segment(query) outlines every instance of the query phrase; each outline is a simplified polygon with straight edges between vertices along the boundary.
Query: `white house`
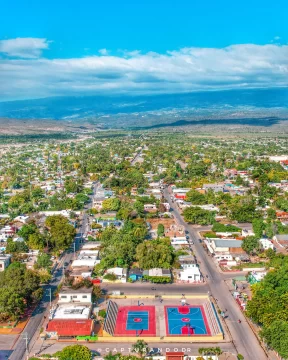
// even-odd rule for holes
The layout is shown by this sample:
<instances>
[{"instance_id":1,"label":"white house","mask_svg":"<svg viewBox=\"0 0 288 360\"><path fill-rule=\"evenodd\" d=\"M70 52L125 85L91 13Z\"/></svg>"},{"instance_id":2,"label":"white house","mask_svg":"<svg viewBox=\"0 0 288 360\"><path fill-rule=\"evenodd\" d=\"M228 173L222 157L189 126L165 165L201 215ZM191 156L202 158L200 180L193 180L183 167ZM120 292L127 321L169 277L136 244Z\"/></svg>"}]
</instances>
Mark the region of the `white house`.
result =
<instances>
[{"instance_id":1,"label":"white house","mask_svg":"<svg viewBox=\"0 0 288 360\"><path fill-rule=\"evenodd\" d=\"M241 236L244 237L250 236L254 236L256 234L252 231L254 230L244 229L242 229L242 231Z\"/></svg>"},{"instance_id":2,"label":"white house","mask_svg":"<svg viewBox=\"0 0 288 360\"><path fill-rule=\"evenodd\" d=\"M92 259L88 259L84 258L86 259L78 259L73 261L71 265L72 269L74 268L81 267L86 266L84 267L94 268L95 265L101 262L99 261L101 260Z\"/></svg>"},{"instance_id":3,"label":"white house","mask_svg":"<svg viewBox=\"0 0 288 360\"><path fill-rule=\"evenodd\" d=\"M117 279L117 280L121 280L121 282L126 282L127 274L127 270L126 268L116 267L115 268L111 268L106 270L107 275L108 274L112 274L116 275Z\"/></svg>"},{"instance_id":4,"label":"white house","mask_svg":"<svg viewBox=\"0 0 288 360\"><path fill-rule=\"evenodd\" d=\"M67 303L71 302L76 303L74 302L83 303L92 303L92 287L90 288L83 288L75 290L71 288L65 287L64 287L60 290L59 294L59 298L58 303Z\"/></svg>"},{"instance_id":5,"label":"white house","mask_svg":"<svg viewBox=\"0 0 288 360\"><path fill-rule=\"evenodd\" d=\"M271 249L273 250L274 248L274 246L271 240L265 238L261 238L259 241L261 245L264 250Z\"/></svg>"},{"instance_id":6,"label":"white house","mask_svg":"<svg viewBox=\"0 0 288 360\"><path fill-rule=\"evenodd\" d=\"M170 238L171 242L171 245L188 245L188 241L187 241L186 237L172 237Z\"/></svg>"},{"instance_id":7,"label":"white house","mask_svg":"<svg viewBox=\"0 0 288 360\"><path fill-rule=\"evenodd\" d=\"M14 239L13 237L13 242L22 242L25 240L21 237L15 237Z\"/></svg>"},{"instance_id":8,"label":"white house","mask_svg":"<svg viewBox=\"0 0 288 360\"><path fill-rule=\"evenodd\" d=\"M192 283L194 282L198 282L201 280L201 276L199 268L197 266L193 267L192 267L181 270L179 276L181 281L187 281Z\"/></svg>"},{"instance_id":9,"label":"white house","mask_svg":"<svg viewBox=\"0 0 288 360\"><path fill-rule=\"evenodd\" d=\"M151 212L157 211L157 206L154 204L144 204L144 211Z\"/></svg>"},{"instance_id":10,"label":"white house","mask_svg":"<svg viewBox=\"0 0 288 360\"><path fill-rule=\"evenodd\" d=\"M217 253L219 254L215 254L214 259L218 261L224 260L231 261L233 260L233 256L229 253Z\"/></svg>"},{"instance_id":11,"label":"white house","mask_svg":"<svg viewBox=\"0 0 288 360\"><path fill-rule=\"evenodd\" d=\"M15 217L13 221L18 221L24 223L24 224L28 221L29 217L30 216L20 216L22 215L16 217L16 219Z\"/></svg>"}]
</instances>

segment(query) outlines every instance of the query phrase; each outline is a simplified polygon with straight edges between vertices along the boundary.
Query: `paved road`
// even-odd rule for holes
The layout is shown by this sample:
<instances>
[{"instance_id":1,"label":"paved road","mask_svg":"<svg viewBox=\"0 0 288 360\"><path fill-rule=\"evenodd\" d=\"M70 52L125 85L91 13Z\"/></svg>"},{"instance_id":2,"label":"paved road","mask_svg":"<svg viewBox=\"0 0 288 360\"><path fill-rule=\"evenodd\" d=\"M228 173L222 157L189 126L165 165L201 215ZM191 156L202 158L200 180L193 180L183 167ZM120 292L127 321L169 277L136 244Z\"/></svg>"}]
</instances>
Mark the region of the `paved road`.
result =
<instances>
[{"instance_id":1,"label":"paved road","mask_svg":"<svg viewBox=\"0 0 288 360\"><path fill-rule=\"evenodd\" d=\"M108 284L102 283L100 287L110 293L113 291L120 291L126 294L139 294L167 295L173 295L172 294L181 296L183 294L207 294L209 287L205 284L194 285L192 284L157 284L152 286L148 283L137 283L129 284L131 283L119 284ZM156 290L152 290L152 288L156 288Z\"/></svg>"},{"instance_id":2,"label":"paved road","mask_svg":"<svg viewBox=\"0 0 288 360\"><path fill-rule=\"evenodd\" d=\"M39 335L37 330L42 325L44 318L44 314L47 318L48 315L50 299L50 293L51 295L51 300L53 300L53 295L63 275L63 271L66 263L70 264L70 262L74 257L74 249L76 252L79 248L80 242L84 233L88 231L88 215L84 212L81 225L77 232L74 242L69 250L65 252L59 262L57 267L53 273L53 277L49 285L44 286L44 294L43 298L33 313L30 319L23 332L20 336L18 340L14 345L13 352L9 358L11 360L20 360L24 358L26 350L26 342L23 337L28 337L28 347L33 345L37 336ZM97 182L94 186L92 195L90 195L90 202L85 206L85 210L91 208L92 204L92 199L99 185Z\"/></svg>"},{"instance_id":3,"label":"paved road","mask_svg":"<svg viewBox=\"0 0 288 360\"><path fill-rule=\"evenodd\" d=\"M245 359L258 360L262 360L267 359L267 357L250 327L235 301L232 297L222 277L222 274L219 273L216 266L210 257L208 257L203 247L198 240L199 237L192 226L185 223L176 206L171 200L167 189L164 190L164 195L170 204L172 212L178 223L184 226L186 231L188 231L190 236L194 243L193 247L202 272L203 273L208 275L208 285L213 296L218 302L220 309L227 309L228 318L226 322L228 326L235 345L238 352L242 354ZM237 323L240 318L241 324Z\"/></svg>"},{"instance_id":4,"label":"paved road","mask_svg":"<svg viewBox=\"0 0 288 360\"><path fill-rule=\"evenodd\" d=\"M151 349L155 348L159 349L161 354L165 355L166 352L173 351L182 351L189 355L198 355L198 349L201 347L211 347L211 343L195 343L194 341L189 343L152 343L148 344ZM103 356L107 355L110 351L114 353L119 352L125 354L129 354L131 351L131 343L124 342L106 343L101 342L93 344L85 343L85 346L88 346L92 351L98 355ZM54 353L58 351L71 344L71 342L57 342L45 341L41 347L41 354L50 353ZM223 351L233 353L235 354L235 349L231 343L214 343L213 346L219 346ZM38 355L38 350L35 349Z\"/></svg>"}]
</instances>

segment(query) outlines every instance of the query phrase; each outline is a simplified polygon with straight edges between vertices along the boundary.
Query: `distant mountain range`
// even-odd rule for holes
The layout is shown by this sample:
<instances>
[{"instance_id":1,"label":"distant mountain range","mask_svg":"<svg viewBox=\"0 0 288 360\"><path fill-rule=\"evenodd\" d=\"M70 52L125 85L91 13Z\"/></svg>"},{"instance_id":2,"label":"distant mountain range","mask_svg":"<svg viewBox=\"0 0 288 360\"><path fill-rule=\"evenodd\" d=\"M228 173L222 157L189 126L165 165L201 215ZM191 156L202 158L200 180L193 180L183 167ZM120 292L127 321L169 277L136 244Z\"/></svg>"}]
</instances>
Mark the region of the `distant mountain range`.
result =
<instances>
[{"instance_id":1,"label":"distant mountain range","mask_svg":"<svg viewBox=\"0 0 288 360\"><path fill-rule=\"evenodd\" d=\"M151 128L167 126L180 126L202 124L243 124L269 126L283 120L288 120L288 88L279 88L277 89L257 89L203 92L193 93L133 96L89 96L55 97L40 99L0 102L0 117L13 119L60 120L65 122L86 123L94 124L103 128Z\"/></svg>"}]
</instances>

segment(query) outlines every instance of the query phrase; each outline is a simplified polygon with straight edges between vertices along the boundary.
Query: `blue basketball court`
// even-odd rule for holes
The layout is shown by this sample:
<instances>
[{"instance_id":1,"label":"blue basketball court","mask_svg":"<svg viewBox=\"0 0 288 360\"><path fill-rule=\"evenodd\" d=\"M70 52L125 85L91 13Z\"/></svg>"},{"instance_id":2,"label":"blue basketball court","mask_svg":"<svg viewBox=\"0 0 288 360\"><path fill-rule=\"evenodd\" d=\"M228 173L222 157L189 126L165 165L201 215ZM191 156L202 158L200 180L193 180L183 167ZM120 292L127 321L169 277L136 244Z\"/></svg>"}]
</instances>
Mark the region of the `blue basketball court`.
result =
<instances>
[{"instance_id":1,"label":"blue basketball court","mask_svg":"<svg viewBox=\"0 0 288 360\"><path fill-rule=\"evenodd\" d=\"M166 306L165 309L166 327L166 331L167 335L173 336L178 335L188 336L199 335L209 335L210 331L203 308L200 306L188 306L184 306L174 307Z\"/></svg>"},{"instance_id":2,"label":"blue basketball court","mask_svg":"<svg viewBox=\"0 0 288 360\"><path fill-rule=\"evenodd\" d=\"M149 312L147 311L128 311L127 316L126 330L148 330L149 328Z\"/></svg>"}]
</instances>

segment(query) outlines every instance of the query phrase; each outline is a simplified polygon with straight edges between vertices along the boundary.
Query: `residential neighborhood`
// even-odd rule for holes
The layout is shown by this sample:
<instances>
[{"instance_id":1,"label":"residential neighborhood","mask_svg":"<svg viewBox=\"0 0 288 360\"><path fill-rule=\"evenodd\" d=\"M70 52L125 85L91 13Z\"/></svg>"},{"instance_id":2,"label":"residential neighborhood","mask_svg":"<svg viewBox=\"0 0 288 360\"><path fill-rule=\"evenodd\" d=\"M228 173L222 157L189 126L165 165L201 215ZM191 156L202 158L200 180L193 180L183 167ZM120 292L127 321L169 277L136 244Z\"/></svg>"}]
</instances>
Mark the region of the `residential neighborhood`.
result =
<instances>
[{"instance_id":1,"label":"residential neighborhood","mask_svg":"<svg viewBox=\"0 0 288 360\"><path fill-rule=\"evenodd\" d=\"M286 165L284 139L275 144L271 139L263 139L251 148L251 143L243 138L226 140L190 138L180 140L179 134L169 134L165 138L156 133L140 137L136 136L98 139L93 137L82 142L48 143L35 143L1 153L0 164L0 237L1 307L0 339L11 339L11 346L15 348L10 359L22 360L25 329L29 332L29 354L43 355L58 351L67 343L78 344L84 341L92 352L102 344L120 341L136 343L139 334L156 348L169 344L172 334L177 342L189 342L190 335L207 346L217 342L222 352L232 356L240 354L249 359L250 347L257 347L257 356L253 359L275 358L282 348L273 348L269 325L258 311L270 313L264 306L259 284L264 285L286 269L288 256L288 175ZM136 332L123 327L131 312L141 309L155 320L146 328L131 326ZM188 316L185 327L178 333L170 327L172 321L167 308L179 309ZM193 327L189 315L193 308L202 309L199 324ZM275 312L282 310L275 295ZM135 321L144 321L139 311ZM16 299L8 304L12 291ZM9 281L17 278L19 286Z\"/></svg>"}]
</instances>

